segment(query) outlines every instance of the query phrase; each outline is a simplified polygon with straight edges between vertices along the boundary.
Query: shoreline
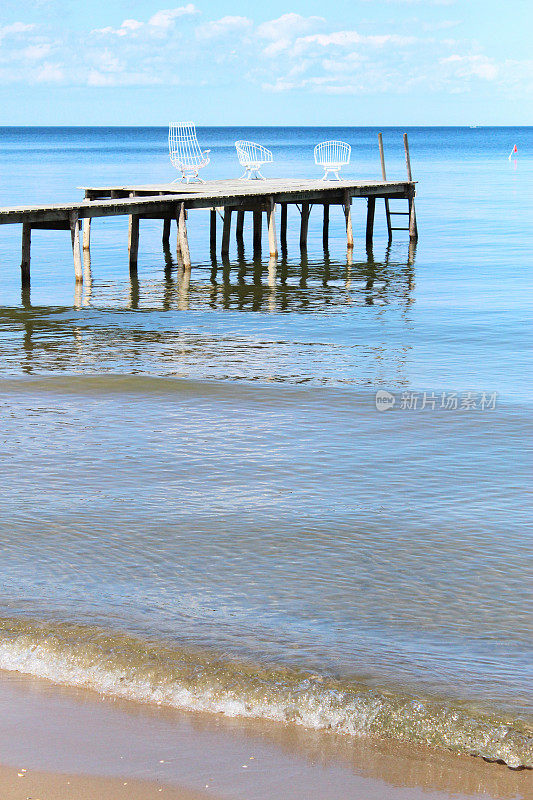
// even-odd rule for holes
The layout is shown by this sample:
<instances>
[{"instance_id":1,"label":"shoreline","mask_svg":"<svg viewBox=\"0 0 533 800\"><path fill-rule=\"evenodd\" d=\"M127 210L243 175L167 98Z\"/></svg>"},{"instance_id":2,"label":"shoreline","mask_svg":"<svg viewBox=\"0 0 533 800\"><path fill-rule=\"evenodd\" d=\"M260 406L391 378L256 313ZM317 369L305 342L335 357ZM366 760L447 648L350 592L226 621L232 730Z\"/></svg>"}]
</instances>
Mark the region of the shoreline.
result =
<instances>
[{"instance_id":1,"label":"shoreline","mask_svg":"<svg viewBox=\"0 0 533 800\"><path fill-rule=\"evenodd\" d=\"M47 680L28 677L20 674L0 672L0 795L4 799L70 797L64 792L67 779L77 788L76 798L115 800L125 782L131 787L127 797L143 799L165 796L181 800L199 800L204 797L244 800L273 800L281 796L291 800L311 796L327 800L341 800L345 796L379 800L411 800L423 800L431 790L432 800L445 800L478 797L484 800L516 800L527 797L532 778L530 770L513 771L502 765L421 746L410 747L392 742L341 736L262 721L235 719L198 712L183 712L105 697L91 690L59 687ZM25 777L17 777L22 768L26 770Z\"/></svg>"}]
</instances>

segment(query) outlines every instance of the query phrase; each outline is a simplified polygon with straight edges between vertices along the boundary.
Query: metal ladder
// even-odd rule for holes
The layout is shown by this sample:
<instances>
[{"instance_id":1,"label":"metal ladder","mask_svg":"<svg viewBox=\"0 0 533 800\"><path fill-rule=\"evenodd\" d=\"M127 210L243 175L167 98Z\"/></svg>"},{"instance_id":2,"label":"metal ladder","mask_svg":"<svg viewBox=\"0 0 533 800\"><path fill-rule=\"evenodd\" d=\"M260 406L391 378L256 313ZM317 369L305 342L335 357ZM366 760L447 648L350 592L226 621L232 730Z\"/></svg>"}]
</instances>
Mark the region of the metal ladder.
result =
<instances>
[{"instance_id":1,"label":"metal ladder","mask_svg":"<svg viewBox=\"0 0 533 800\"><path fill-rule=\"evenodd\" d=\"M408 211L391 211L389 198L384 198L389 243L392 239L392 231L409 231L410 239L417 240L418 234L414 201L414 192L408 199ZM403 137L406 161L408 180L412 183L412 177L407 134L404 132ZM381 166L383 180L387 181L386 174L382 135L380 132L378 138L380 154ZM391 216L408 216L409 227L403 227L393 226Z\"/></svg>"}]
</instances>

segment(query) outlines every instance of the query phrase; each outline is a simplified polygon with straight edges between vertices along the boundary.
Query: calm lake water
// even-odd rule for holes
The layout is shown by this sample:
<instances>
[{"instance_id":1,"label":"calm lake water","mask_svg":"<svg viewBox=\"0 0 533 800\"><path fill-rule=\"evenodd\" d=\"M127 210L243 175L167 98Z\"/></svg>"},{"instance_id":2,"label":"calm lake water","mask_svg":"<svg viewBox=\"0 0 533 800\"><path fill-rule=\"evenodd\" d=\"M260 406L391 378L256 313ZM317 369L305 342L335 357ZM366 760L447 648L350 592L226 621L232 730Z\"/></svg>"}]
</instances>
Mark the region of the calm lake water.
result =
<instances>
[{"instance_id":1,"label":"calm lake water","mask_svg":"<svg viewBox=\"0 0 533 800\"><path fill-rule=\"evenodd\" d=\"M130 281L127 262L127 219L95 220L92 236L92 281L75 291L69 235L60 231L33 232L31 292L20 288L20 226L0 226L0 426L2 437L0 600L0 666L150 702L277 719L311 727L440 744L517 765L532 763L532 651L527 599L532 552L527 494L532 402L527 307L531 267L533 128L413 128L409 132L420 238L415 252L402 231L388 247L382 201L377 202L374 250L364 249L364 201L353 201L355 253L347 260L343 215L332 209L329 252L322 248L320 208L312 209L307 257L299 253L298 211L289 210L288 252L274 265L252 258L250 222L246 223L244 253L233 245L227 262L210 259L207 212L191 212L188 226L193 267L189 277L161 247L161 221L142 221L138 278ZM166 130L153 128L0 129L0 194L3 205L79 199L79 186L173 181L166 150ZM380 176L377 129L211 128L197 132L212 156L205 178L237 177L234 139L257 139L275 152L270 177L318 175L311 153L317 141L338 137L352 144L352 162L345 176L368 179ZM402 129L384 129L388 178L405 178ZM392 394L394 408L377 410L376 391ZM507 160L515 143L519 158Z\"/></svg>"}]
</instances>

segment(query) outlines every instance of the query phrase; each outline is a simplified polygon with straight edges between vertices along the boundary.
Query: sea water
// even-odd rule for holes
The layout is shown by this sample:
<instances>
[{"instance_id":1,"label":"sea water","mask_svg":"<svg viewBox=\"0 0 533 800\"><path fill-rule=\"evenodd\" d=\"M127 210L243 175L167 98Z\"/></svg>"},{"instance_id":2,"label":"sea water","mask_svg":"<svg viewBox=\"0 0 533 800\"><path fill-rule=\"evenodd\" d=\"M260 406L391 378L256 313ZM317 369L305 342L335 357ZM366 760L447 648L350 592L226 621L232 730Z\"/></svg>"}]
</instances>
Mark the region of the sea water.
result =
<instances>
[{"instance_id":1,"label":"sea water","mask_svg":"<svg viewBox=\"0 0 533 800\"><path fill-rule=\"evenodd\" d=\"M412 128L409 135L420 239L415 249L401 230L388 245L382 200L377 201L374 247L364 247L365 201L353 200L355 251L347 255L343 213L332 208L329 250L322 247L321 206L311 210L308 252L299 252L299 211L289 208L288 247L276 262L252 257L250 220L246 222L243 250L233 243L228 260L210 256L208 212L190 212L191 275L182 270L174 252L162 252L160 221L142 220L138 276L128 276L126 217L93 221L90 281L75 289L69 235L61 231L33 231L31 289L20 290L20 227L0 226L0 411L1 451L0 666L147 702L271 719L358 736L380 736L436 744L516 765L532 765L531 635L527 603L531 554L527 489L531 465L527 449L532 407L526 296L531 269L531 191L533 134L530 128ZM2 206L80 199L82 186L167 182L175 178L166 150L166 130L154 128L0 128L0 194ZM377 129L208 128L197 131L202 145L212 150L204 178L238 177L234 139L257 139L275 153L267 177L318 177L312 150L318 141L336 137L352 144L352 160L345 177L380 178ZM401 129L383 130L388 179L406 179ZM391 201L394 210L405 211L406 201ZM514 143L519 157L507 160Z\"/></svg>"}]
</instances>

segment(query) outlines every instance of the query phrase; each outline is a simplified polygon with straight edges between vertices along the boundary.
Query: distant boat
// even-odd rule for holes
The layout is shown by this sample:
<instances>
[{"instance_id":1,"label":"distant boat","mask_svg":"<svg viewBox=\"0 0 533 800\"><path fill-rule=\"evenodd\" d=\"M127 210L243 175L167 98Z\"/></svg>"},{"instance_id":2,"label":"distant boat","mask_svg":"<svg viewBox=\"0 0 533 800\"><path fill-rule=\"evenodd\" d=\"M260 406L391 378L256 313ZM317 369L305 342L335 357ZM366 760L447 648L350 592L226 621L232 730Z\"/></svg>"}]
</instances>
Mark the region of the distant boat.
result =
<instances>
[{"instance_id":1,"label":"distant boat","mask_svg":"<svg viewBox=\"0 0 533 800\"><path fill-rule=\"evenodd\" d=\"M472 129L478 128L478 125L476 124L468 126Z\"/></svg>"}]
</instances>

